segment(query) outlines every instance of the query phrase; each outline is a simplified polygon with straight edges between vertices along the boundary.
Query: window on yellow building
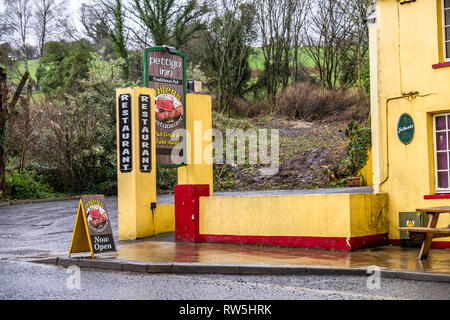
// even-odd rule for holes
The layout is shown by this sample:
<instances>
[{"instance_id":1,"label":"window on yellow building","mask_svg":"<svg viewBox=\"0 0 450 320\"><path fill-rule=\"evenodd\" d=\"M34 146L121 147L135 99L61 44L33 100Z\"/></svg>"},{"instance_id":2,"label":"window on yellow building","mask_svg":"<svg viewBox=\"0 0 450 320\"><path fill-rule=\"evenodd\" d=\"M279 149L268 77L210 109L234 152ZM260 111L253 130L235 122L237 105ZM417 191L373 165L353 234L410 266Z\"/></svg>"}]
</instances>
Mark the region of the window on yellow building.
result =
<instances>
[{"instance_id":1,"label":"window on yellow building","mask_svg":"<svg viewBox=\"0 0 450 320\"><path fill-rule=\"evenodd\" d=\"M444 52L444 56L446 61L450 61L450 0L442 0L443 14L442 21L443 19L443 36L444 42L443 40L444 49L443 47Z\"/></svg>"},{"instance_id":2,"label":"window on yellow building","mask_svg":"<svg viewBox=\"0 0 450 320\"><path fill-rule=\"evenodd\" d=\"M436 193L443 193L441 192L450 193L450 164L449 166L450 158L450 113L445 114L439 114L434 116L434 141L435 163L435 169Z\"/></svg>"}]
</instances>

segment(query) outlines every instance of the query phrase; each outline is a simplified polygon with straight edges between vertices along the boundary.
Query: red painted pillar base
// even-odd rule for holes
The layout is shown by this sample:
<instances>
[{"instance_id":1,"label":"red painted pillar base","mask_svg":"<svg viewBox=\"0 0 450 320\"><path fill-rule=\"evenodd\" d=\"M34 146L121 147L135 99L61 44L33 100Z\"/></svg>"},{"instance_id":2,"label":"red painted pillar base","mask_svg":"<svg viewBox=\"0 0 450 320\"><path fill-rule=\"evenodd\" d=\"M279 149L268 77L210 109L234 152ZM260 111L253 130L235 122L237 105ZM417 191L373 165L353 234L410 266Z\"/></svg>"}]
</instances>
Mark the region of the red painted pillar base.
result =
<instances>
[{"instance_id":1,"label":"red painted pillar base","mask_svg":"<svg viewBox=\"0 0 450 320\"><path fill-rule=\"evenodd\" d=\"M195 185L190 185L176 185L174 189L175 191L175 237L176 241L193 242L199 242L199 197L209 197L209 184Z\"/></svg>"}]
</instances>

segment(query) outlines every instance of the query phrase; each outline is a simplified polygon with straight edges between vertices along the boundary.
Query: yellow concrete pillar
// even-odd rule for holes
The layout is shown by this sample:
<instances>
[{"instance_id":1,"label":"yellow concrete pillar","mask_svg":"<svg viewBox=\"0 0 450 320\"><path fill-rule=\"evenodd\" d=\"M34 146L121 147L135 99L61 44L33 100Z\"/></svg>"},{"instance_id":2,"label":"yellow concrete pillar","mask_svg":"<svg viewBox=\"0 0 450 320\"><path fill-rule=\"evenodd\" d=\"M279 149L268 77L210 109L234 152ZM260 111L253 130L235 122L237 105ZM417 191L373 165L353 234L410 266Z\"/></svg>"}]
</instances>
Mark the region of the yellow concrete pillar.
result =
<instances>
[{"instance_id":1,"label":"yellow concrete pillar","mask_svg":"<svg viewBox=\"0 0 450 320\"><path fill-rule=\"evenodd\" d=\"M131 240L155 234L154 216L151 209L151 203L156 203L156 173L155 116L155 95L153 89L135 87L116 90L117 151L118 159L118 230L119 240Z\"/></svg>"},{"instance_id":2,"label":"yellow concrete pillar","mask_svg":"<svg viewBox=\"0 0 450 320\"><path fill-rule=\"evenodd\" d=\"M182 167L178 168L178 184L208 184L210 187L210 196L213 196L213 168L212 163L213 159L212 150L212 105L210 95L192 94L186 94L186 157L187 165Z\"/></svg>"}]
</instances>

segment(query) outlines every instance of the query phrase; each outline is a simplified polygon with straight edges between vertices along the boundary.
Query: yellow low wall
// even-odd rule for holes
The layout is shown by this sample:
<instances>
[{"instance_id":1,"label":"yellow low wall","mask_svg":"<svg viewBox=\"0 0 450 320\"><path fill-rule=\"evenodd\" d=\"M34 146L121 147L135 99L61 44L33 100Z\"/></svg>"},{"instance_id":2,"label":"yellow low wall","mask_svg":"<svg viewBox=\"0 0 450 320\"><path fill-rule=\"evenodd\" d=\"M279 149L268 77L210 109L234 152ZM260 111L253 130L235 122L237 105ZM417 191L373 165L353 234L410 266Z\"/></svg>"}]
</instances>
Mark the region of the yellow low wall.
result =
<instances>
[{"instance_id":1,"label":"yellow low wall","mask_svg":"<svg viewBox=\"0 0 450 320\"><path fill-rule=\"evenodd\" d=\"M257 243L286 246L343 250L349 250L386 243L388 230L387 209L387 194L322 194L315 195L264 196L218 197L200 198L200 240L210 242Z\"/></svg>"},{"instance_id":2,"label":"yellow low wall","mask_svg":"<svg viewBox=\"0 0 450 320\"><path fill-rule=\"evenodd\" d=\"M175 230L175 211L174 204L157 204L154 214L155 224L155 234L159 234L163 233L172 232Z\"/></svg>"}]
</instances>

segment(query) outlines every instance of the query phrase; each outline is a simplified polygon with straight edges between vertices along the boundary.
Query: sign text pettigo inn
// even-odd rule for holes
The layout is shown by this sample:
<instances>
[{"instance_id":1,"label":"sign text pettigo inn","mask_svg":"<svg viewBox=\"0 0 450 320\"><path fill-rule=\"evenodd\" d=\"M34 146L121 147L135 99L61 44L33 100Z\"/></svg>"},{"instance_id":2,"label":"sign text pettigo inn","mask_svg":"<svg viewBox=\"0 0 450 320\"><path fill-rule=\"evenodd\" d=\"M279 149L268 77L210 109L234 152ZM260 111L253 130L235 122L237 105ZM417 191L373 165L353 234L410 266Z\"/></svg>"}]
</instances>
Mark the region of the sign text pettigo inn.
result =
<instances>
[{"instance_id":1,"label":"sign text pettigo inn","mask_svg":"<svg viewBox=\"0 0 450 320\"><path fill-rule=\"evenodd\" d=\"M185 129L185 106L186 84L185 74L186 66L185 56L181 53L170 47L152 47L144 51L144 86L155 89L155 114L156 134L156 161L158 165L165 166L180 166L184 163L174 163L171 157L172 149L180 143L185 143L180 136L174 136L174 131L178 129ZM180 155L184 160L184 155Z\"/></svg>"}]
</instances>

